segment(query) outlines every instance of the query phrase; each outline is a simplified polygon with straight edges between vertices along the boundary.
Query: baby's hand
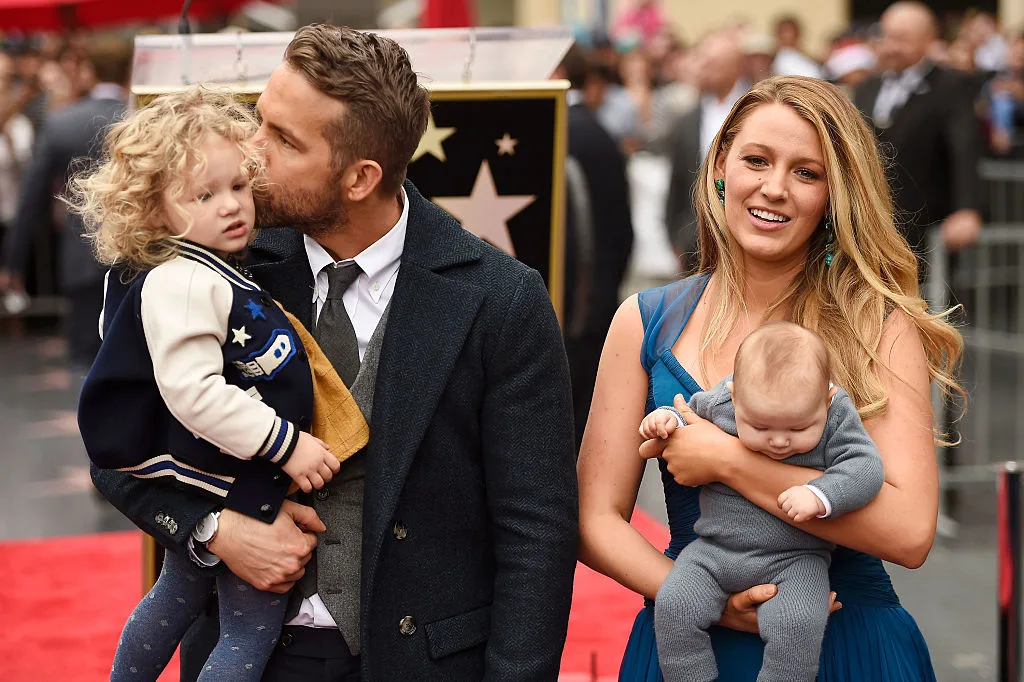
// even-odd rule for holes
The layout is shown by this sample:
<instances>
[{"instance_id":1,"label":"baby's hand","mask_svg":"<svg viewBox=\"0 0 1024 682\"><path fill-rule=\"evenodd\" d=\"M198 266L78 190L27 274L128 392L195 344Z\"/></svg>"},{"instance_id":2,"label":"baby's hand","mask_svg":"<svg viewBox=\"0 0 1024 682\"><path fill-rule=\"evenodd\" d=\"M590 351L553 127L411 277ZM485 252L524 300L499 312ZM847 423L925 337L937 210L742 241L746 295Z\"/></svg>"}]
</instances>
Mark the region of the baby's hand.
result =
<instances>
[{"instance_id":1,"label":"baby's hand","mask_svg":"<svg viewBox=\"0 0 1024 682\"><path fill-rule=\"evenodd\" d=\"M778 505L794 522L801 523L818 517L825 514L826 510L820 498L806 486L794 486L781 493L778 499Z\"/></svg>"},{"instance_id":2,"label":"baby's hand","mask_svg":"<svg viewBox=\"0 0 1024 682\"><path fill-rule=\"evenodd\" d=\"M298 442L291 456L282 468L298 485L305 492L311 492L314 488L319 489L332 479L334 474L340 470L340 462L330 451L329 446L321 440L305 432L300 432Z\"/></svg>"},{"instance_id":3,"label":"baby's hand","mask_svg":"<svg viewBox=\"0 0 1024 682\"><path fill-rule=\"evenodd\" d=\"M657 409L644 418L639 429L640 435L646 440L657 438L667 439L676 429L678 425L678 419L674 413L665 409Z\"/></svg>"}]
</instances>

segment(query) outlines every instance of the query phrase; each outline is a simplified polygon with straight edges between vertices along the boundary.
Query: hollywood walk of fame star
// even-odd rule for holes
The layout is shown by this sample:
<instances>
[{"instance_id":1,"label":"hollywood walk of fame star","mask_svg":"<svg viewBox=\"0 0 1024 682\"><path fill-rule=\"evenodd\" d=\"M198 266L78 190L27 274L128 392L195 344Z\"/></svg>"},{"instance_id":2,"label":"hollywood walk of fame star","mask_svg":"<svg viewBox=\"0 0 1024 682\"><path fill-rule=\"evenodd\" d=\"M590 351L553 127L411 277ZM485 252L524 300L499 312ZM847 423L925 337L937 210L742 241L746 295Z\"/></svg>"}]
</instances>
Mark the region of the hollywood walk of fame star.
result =
<instances>
[{"instance_id":1,"label":"hollywood walk of fame star","mask_svg":"<svg viewBox=\"0 0 1024 682\"><path fill-rule=\"evenodd\" d=\"M232 328L231 330L234 336L232 342L237 343L244 348L247 340L249 340L253 337L247 333L243 324L239 329Z\"/></svg>"},{"instance_id":2,"label":"hollywood walk of fame star","mask_svg":"<svg viewBox=\"0 0 1024 682\"><path fill-rule=\"evenodd\" d=\"M436 127L432 112L428 119L428 126L421 139L417 148L412 157L411 162L415 161L426 154L430 154L442 162L446 161L446 157L442 142L456 132L456 128L452 127Z\"/></svg>"},{"instance_id":3,"label":"hollywood walk of fame star","mask_svg":"<svg viewBox=\"0 0 1024 682\"><path fill-rule=\"evenodd\" d=\"M506 155L515 155L515 147L518 143L517 139L511 137L507 131L501 138L494 141L498 148L498 156Z\"/></svg>"},{"instance_id":4,"label":"hollywood walk of fame star","mask_svg":"<svg viewBox=\"0 0 1024 682\"><path fill-rule=\"evenodd\" d=\"M502 196L498 194L488 162L484 160L481 165L470 195L466 197L435 197L433 201L458 219L464 227L477 236L514 257L515 252L506 222L535 201L536 195L522 195Z\"/></svg>"}]
</instances>

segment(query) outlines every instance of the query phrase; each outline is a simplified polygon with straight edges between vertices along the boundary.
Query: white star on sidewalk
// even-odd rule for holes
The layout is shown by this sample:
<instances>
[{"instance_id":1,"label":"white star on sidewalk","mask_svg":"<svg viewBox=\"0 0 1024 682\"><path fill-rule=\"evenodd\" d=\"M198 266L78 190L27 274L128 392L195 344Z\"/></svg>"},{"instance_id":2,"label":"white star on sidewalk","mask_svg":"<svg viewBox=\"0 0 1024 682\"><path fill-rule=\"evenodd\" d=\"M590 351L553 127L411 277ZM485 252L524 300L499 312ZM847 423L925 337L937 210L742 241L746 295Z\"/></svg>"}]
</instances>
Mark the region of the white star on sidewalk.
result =
<instances>
[{"instance_id":1,"label":"white star on sidewalk","mask_svg":"<svg viewBox=\"0 0 1024 682\"><path fill-rule=\"evenodd\" d=\"M510 255L515 256L515 252L506 222L535 201L536 195L499 196L488 163L485 159L481 165L470 195L466 197L435 197L433 201L458 219L467 230Z\"/></svg>"},{"instance_id":2,"label":"white star on sidewalk","mask_svg":"<svg viewBox=\"0 0 1024 682\"><path fill-rule=\"evenodd\" d=\"M515 147L519 140L512 138L508 132L505 132L502 138L495 140L495 143L498 147L498 154L499 156L507 154L510 155L515 155Z\"/></svg>"},{"instance_id":3,"label":"white star on sidewalk","mask_svg":"<svg viewBox=\"0 0 1024 682\"><path fill-rule=\"evenodd\" d=\"M244 348L246 341L252 338L246 331L244 325L237 329L233 329L231 330L234 336L233 343L237 343Z\"/></svg>"},{"instance_id":4,"label":"white star on sidewalk","mask_svg":"<svg viewBox=\"0 0 1024 682\"><path fill-rule=\"evenodd\" d=\"M421 157L428 153L443 162L446 161L446 157L442 142L452 135L456 132L456 128L452 127L447 127L437 128L432 113L428 117L428 125L426 130L420 140L417 148L412 157L411 162L414 162Z\"/></svg>"}]
</instances>

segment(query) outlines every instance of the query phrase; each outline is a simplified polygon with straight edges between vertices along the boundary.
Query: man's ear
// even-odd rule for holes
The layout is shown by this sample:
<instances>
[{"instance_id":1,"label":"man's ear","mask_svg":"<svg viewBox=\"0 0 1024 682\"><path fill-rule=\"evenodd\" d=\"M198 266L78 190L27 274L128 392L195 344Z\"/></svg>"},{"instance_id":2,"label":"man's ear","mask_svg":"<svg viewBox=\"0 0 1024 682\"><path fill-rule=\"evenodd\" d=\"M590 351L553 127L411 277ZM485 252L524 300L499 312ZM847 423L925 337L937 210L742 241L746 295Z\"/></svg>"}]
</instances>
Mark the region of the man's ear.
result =
<instances>
[{"instance_id":1,"label":"man's ear","mask_svg":"<svg viewBox=\"0 0 1024 682\"><path fill-rule=\"evenodd\" d=\"M367 159L362 159L351 164L347 167L342 175L342 194L349 202L358 202L372 195L378 188L383 176L382 167L375 161Z\"/></svg>"}]
</instances>

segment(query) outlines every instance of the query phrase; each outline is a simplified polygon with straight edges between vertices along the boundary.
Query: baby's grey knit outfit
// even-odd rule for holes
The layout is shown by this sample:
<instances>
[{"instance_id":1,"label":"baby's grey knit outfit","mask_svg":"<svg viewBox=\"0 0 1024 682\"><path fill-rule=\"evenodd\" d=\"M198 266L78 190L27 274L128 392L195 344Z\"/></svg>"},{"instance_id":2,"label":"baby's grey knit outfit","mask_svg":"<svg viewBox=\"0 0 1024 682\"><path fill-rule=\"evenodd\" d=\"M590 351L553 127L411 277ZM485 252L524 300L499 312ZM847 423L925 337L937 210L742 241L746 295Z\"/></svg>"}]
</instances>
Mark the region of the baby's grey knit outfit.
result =
<instances>
[{"instance_id":1,"label":"baby's grey knit outfit","mask_svg":"<svg viewBox=\"0 0 1024 682\"><path fill-rule=\"evenodd\" d=\"M832 544L802 531L766 512L721 483L705 484L700 493L700 517L693 528L698 536L680 554L655 600L655 628L660 666L666 682L714 682L718 672L707 629L720 618L728 597L758 584L777 584L778 593L758 608L758 623L765 646L762 668L756 682L813 682L818 669L820 649L829 613L829 568ZM877 448L868 435L849 395L840 388L831 403L822 440L809 452L792 455L784 462L823 471L823 475L807 483L823 493L829 502L833 518L863 506L875 498L883 483L883 465ZM694 394L689 403L695 413L735 436L737 432L732 396L726 387L729 376L712 390Z\"/></svg>"}]
</instances>

